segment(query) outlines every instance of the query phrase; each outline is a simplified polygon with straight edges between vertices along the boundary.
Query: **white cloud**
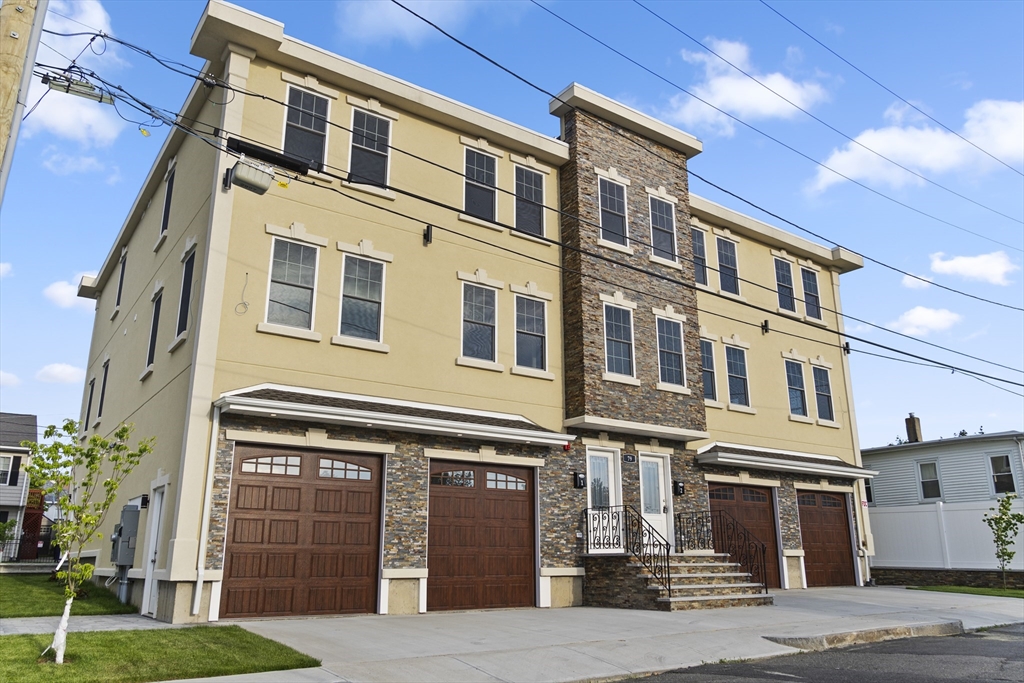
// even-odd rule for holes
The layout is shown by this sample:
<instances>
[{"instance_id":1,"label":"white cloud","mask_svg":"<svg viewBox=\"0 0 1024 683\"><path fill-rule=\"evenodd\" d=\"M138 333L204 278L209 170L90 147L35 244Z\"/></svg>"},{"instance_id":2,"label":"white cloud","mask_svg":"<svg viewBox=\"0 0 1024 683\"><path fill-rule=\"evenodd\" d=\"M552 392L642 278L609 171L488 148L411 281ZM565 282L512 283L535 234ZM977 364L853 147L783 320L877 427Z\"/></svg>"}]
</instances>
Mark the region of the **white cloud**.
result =
<instances>
[{"instance_id":1,"label":"white cloud","mask_svg":"<svg viewBox=\"0 0 1024 683\"><path fill-rule=\"evenodd\" d=\"M0 278L6 277L12 274L12 267L11 263L7 262L2 262L0 265Z\"/></svg>"},{"instance_id":2,"label":"white cloud","mask_svg":"<svg viewBox=\"0 0 1024 683\"><path fill-rule=\"evenodd\" d=\"M932 273L957 275L965 279L981 281L1004 286L1011 284L1006 275L1021 268L1012 263L1006 253L1002 251L998 251L976 256L958 256L948 259L944 259L944 253L938 252L930 255Z\"/></svg>"},{"instance_id":3,"label":"white cloud","mask_svg":"<svg viewBox=\"0 0 1024 683\"><path fill-rule=\"evenodd\" d=\"M36 379L43 382L52 383L60 383L71 384L83 381L85 377L85 370L65 363L54 363L45 366L36 373Z\"/></svg>"},{"instance_id":4,"label":"white cloud","mask_svg":"<svg viewBox=\"0 0 1024 683\"><path fill-rule=\"evenodd\" d=\"M936 175L953 171L986 172L999 167L996 162L955 135L941 128L924 124L920 115L912 116L908 107L892 105L883 114L890 126L865 130L854 138L862 145L924 175ZM977 103L965 112L965 121L961 135L1007 163L1019 165L1024 162L1024 102L986 100ZM823 164L853 179L898 188L910 185L924 185L923 180L899 168L864 148L851 142L840 149L834 149ZM808 184L808 190L817 194L845 179L824 168L819 168L816 177Z\"/></svg>"},{"instance_id":5,"label":"white cloud","mask_svg":"<svg viewBox=\"0 0 1024 683\"><path fill-rule=\"evenodd\" d=\"M11 387L17 386L22 382L16 375L4 371L0 371L0 386Z\"/></svg>"},{"instance_id":6,"label":"white cloud","mask_svg":"<svg viewBox=\"0 0 1024 683\"><path fill-rule=\"evenodd\" d=\"M47 155L42 162L43 166L57 175L67 175L78 173L98 172L104 170L105 166L95 156L85 156L69 155L55 151L52 146L43 153Z\"/></svg>"},{"instance_id":7,"label":"white cloud","mask_svg":"<svg viewBox=\"0 0 1024 683\"><path fill-rule=\"evenodd\" d=\"M766 119L789 119L799 114L799 110L713 55L683 50L682 57L689 63L704 66L704 80L690 88L693 93L723 110L748 122ZM769 87L804 109L809 109L828 98L828 94L823 86L813 80L797 81L781 73L760 73L750 62L750 47L740 42L707 38L708 42L713 50ZM674 123L730 137L735 131L735 122L707 105L682 93L671 98L668 111L661 113ZM795 53L791 50L786 52L789 60L794 59Z\"/></svg>"},{"instance_id":8,"label":"white cloud","mask_svg":"<svg viewBox=\"0 0 1024 683\"><path fill-rule=\"evenodd\" d=\"M96 302L88 299L77 297L78 284L83 276L95 276L96 272L83 272L75 275L71 282L65 281L58 281L50 284L43 291L44 296L60 308L76 308L86 311L94 311Z\"/></svg>"},{"instance_id":9,"label":"white cloud","mask_svg":"<svg viewBox=\"0 0 1024 683\"><path fill-rule=\"evenodd\" d=\"M29 137L44 131L62 138L79 142L83 147L106 146L113 142L125 125L110 106L59 92L52 92L37 79L33 79L29 91L28 101L30 107L46 95L24 123L23 134ZM97 39L89 49L90 36L65 37L47 34L45 41L50 47L41 44L37 56L38 63L59 67L67 66L69 59L83 53L76 63L109 78L112 69L127 65L120 57L117 45ZM88 30L71 20L54 13L56 12L113 35L109 16L99 0L83 0L75 2L52 0L45 22L45 29L62 33L78 33Z\"/></svg>"},{"instance_id":10,"label":"white cloud","mask_svg":"<svg viewBox=\"0 0 1024 683\"><path fill-rule=\"evenodd\" d=\"M910 275L904 275L901 281L902 286L911 289L925 289L929 287L932 278L924 277L920 276L914 277Z\"/></svg>"},{"instance_id":11,"label":"white cloud","mask_svg":"<svg viewBox=\"0 0 1024 683\"><path fill-rule=\"evenodd\" d=\"M904 334L915 336L926 336L931 332L945 331L962 320L962 316L946 309L933 309L921 306L916 306L900 316L898 320L889 323L889 327Z\"/></svg>"},{"instance_id":12,"label":"white cloud","mask_svg":"<svg viewBox=\"0 0 1024 683\"><path fill-rule=\"evenodd\" d=\"M336 23L346 41L367 44L389 43L394 40L403 41L417 46L432 35L440 36L435 29L391 2L370 2L349 0L337 3ZM475 11L487 4L460 0L415 0L405 4L418 13L448 30L458 30Z\"/></svg>"}]
</instances>

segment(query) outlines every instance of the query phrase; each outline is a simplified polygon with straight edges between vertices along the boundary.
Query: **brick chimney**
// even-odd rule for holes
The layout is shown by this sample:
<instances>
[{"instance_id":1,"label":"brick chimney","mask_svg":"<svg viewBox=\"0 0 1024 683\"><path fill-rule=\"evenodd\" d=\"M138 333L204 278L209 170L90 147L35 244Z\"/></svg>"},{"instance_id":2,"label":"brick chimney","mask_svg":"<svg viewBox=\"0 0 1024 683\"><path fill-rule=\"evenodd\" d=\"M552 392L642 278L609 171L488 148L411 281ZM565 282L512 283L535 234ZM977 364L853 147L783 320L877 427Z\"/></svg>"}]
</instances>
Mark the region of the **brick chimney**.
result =
<instances>
[{"instance_id":1,"label":"brick chimney","mask_svg":"<svg viewBox=\"0 0 1024 683\"><path fill-rule=\"evenodd\" d=\"M922 436L920 419L918 418L911 412L905 420L908 443L922 442Z\"/></svg>"}]
</instances>

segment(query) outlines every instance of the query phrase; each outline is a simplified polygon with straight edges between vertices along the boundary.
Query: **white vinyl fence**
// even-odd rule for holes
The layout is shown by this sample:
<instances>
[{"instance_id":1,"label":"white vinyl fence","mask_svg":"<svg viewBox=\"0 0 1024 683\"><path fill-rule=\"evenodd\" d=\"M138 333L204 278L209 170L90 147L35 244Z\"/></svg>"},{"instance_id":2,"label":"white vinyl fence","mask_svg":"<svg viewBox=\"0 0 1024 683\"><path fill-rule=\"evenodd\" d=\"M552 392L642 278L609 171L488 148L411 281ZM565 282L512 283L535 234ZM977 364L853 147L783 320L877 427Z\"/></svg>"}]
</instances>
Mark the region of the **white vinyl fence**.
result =
<instances>
[{"instance_id":1,"label":"white vinyl fence","mask_svg":"<svg viewBox=\"0 0 1024 683\"><path fill-rule=\"evenodd\" d=\"M870 508L869 515L876 553L871 562L872 567L943 569L998 569L991 531L983 521L983 515L998 503L993 501L945 504L941 502L919 505ZM1016 555L1008 569L1024 570L1024 528L1013 545ZM1024 501L1018 499L1012 507L1015 512L1024 512Z\"/></svg>"}]
</instances>

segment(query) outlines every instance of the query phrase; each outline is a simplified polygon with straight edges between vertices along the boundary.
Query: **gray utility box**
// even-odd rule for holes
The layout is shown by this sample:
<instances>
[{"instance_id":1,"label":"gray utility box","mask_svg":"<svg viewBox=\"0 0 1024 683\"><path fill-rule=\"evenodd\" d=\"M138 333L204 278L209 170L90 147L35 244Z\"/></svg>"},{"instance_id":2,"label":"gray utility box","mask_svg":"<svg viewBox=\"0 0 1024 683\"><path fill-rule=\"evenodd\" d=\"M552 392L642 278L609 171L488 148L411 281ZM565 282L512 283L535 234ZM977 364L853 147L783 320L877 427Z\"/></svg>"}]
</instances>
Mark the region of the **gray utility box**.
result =
<instances>
[{"instance_id":1,"label":"gray utility box","mask_svg":"<svg viewBox=\"0 0 1024 683\"><path fill-rule=\"evenodd\" d=\"M126 505L122 510L120 521L114 528L114 532L111 536L112 547L111 552L111 562L118 566L133 566L139 524L140 512L139 507Z\"/></svg>"}]
</instances>

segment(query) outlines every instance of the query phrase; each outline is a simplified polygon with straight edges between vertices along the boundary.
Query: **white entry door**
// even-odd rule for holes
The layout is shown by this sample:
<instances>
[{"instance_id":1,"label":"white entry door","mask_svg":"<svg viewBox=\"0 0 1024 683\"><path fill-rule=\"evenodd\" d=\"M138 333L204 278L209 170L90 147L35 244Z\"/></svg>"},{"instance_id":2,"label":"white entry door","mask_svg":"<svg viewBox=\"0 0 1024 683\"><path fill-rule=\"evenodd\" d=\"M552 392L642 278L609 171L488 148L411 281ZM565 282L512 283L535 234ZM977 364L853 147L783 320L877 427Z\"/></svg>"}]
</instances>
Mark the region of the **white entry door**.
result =
<instances>
[{"instance_id":1,"label":"white entry door","mask_svg":"<svg viewBox=\"0 0 1024 683\"><path fill-rule=\"evenodd\" d=\"M607 552L612 553L624 552L625 530L621 500L621 490L618 465L619 454L616 450L588 449L587 458L587 475L588 497L587 525L589 551L593 553Z\"/></svg>"},{"instance_id":2,"label":"white entry door","mask_svg":"<svg viewBox=\"0 0 1024 683\"><path fill-rule=\"evenodd\" d=\"M640 473L641 511L643 517L665 540L669 540L669 526L670 512L665 480L665 462L663 458L644 456L639 457Z\"/></svg>"}]
</instances>

